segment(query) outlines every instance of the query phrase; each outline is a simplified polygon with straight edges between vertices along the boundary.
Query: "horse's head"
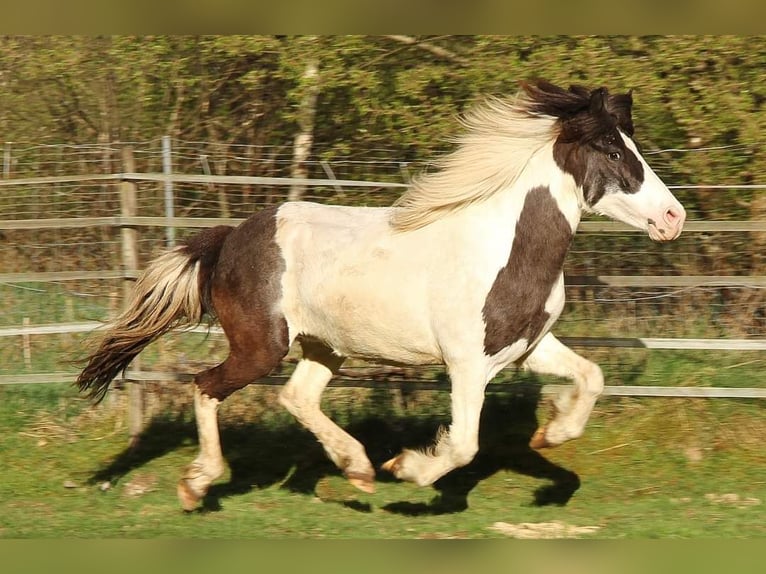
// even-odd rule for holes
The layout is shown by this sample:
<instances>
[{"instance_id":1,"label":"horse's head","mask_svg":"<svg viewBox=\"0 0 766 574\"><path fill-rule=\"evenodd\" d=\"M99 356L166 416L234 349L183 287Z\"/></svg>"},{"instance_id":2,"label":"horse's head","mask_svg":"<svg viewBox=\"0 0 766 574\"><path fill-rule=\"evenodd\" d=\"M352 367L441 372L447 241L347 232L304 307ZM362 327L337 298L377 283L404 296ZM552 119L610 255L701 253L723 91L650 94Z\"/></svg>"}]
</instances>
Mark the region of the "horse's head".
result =
<instances>
[{"instance_id":1,"label":"horse's head","mask_svg":"<svg viewBox=\"0 0 766 574\"><path fill-rule=\"evenodd\" d=\"M580 200L584 209L604 215L646 231L654 241L665 241L676 239L681 233L686 215L683 207L644 160L633 138L632 105L632 94L609 95L605 87L590 91L576 85L564 90L546 82L539 83L524 86L531 100L531 109L536 112L558 117L561 129L554 146L554 158L558 166L573 177L581 194Z\"/></svg>"}]
</instances>

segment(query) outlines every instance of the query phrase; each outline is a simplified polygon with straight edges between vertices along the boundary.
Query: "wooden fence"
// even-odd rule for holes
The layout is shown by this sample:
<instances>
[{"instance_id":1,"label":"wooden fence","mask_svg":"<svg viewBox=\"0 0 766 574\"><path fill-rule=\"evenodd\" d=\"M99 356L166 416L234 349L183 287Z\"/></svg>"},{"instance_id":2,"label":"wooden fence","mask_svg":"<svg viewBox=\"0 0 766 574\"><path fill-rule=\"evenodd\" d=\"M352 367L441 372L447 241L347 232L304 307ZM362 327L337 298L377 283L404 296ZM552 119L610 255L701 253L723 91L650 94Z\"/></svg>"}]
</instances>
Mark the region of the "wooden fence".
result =
<instances>
[{"instance_id":1,"label":"wooden fence","mask_svg":"<svg viewBox=\"0 0 766 574\"><path fill-rule=\"evenodd\" d=\"M172 206L172 186L176 183L196 184L265 185L345 188L398 188L406 185L398 183L328 179L296 179L269 177L190 175L163 173L135 173L130 150L126 148L123 158L126 172L107 175L79 175L0 180L0 186L35 186L44 184L105 182L119 185L121 213L110 217L42 218L0 221L0 230L33 230L108 227L120 229L122 269L0 273L0 283L40 282L97 279L120 279L127 291L138 274L137 240L143 227L165 227L167 240L172 242L175 228L201 228L224 224L237 225L242 219L233 218L145 217L136 215L136 182L159 182L171 193L165 204ZM562 337L565 342L576 347L612 347L653 349L766 351L766 338L730 339ZM666 276L604 276L567 277L567 284L621 287L654 287L743 286L760 289L766 287L766 276L696 275ZM766 398L766 387L734 388L699 387L627 386L607 386L604 394L627 396ZM30 324L0 328L0 338L89 332L100 327L101 323L90 321L34 325ZM688 221L684 233L731 232L766 232L766 221ZM76 375L73 371L14 375L0 375L0 384L72 382ZM126 381L142 381L187 380L187 376L144 371L137 360L126 374ZM586 221L581 223L580 232L590 233L633 232L628 226L610 221ZM134 434L141 423L139 385L131 385L132 403L131 427ZM381 381L341 378L333 382L333 386L378 386ZM444 384L432 382L418 382L418 389L446 389ZM541 390L545 393L558 391L559 385L547 385ZM262 384L280 384L284 379L266 378ZM688 189L694 186L670 186L676 189ZM765 190L766 186L745 186ZM490 390L501 390L499 385Z\"/></svg>"}]
</instances>

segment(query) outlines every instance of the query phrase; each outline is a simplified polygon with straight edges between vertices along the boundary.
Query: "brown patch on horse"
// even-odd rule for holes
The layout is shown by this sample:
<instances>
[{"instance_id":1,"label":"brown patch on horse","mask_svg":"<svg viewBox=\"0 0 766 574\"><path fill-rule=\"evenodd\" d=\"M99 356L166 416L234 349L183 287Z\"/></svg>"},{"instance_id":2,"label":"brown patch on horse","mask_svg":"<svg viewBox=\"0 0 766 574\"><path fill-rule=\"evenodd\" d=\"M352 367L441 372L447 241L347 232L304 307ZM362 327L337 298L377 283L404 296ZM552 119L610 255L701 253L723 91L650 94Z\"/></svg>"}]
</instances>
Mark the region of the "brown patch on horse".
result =
<instances>
[{"instance_id":1,"label":"brown patch on horse","mask_svg":"<svg viewBox=\"0 0 766 574\"><path fill-rule=\"evenodd\" d=\"M542 186L529 191L519 218L508 262L499 272L487 296L483 310L485 325L484 349L487 355L494 355L504 348L523 338L531 343L537 339L550 315L545 310L545 304L562 270L564 259L573 238L573 230L560 210L548 187Z\"/></svg>"},{"instance_id":2,"label":"brown patch on horse","mask_svg":"<svg viewBox=\"0 0 766 574\"><path fill-rule=\"evenodd\" d=\"M137 280L134 286L128 306L117 318L110 322L97 350L87 358L87 363L78 377L76 383L80 390L99 402L104 397L112 380L150 343L169 331L180 326L199 323L205 314L211 311L209 292L209 280L226 237L232 231L231 227L222 226L202 231L185 243L153 260Z\"/></svg>"},{"instance_id":3,"label":"brown patch on horse","mask_svg":"<svg viewBox=\"0 0 766 574\"><path fill-rule=\"evenodd\" d=\"M230 233L220 252L211 283L211 300L219 322L229 340L230 355L223 363L198 375L196 379L200 391L212 398L222 400L235 391L268 374L278 365L288 350L289 340L287 322L279 307L282 294L281 279L285 269L285 262L275 238L278 208L269 208L254 214Z\"/></svg>"},{"instance_id":4,"label":"brown patch on horse","mask_svg":"<svg viewBox=\"0 0 766 574\"><path fill-rule=\"evenodd\" d=\"M531 112L559 118L561 131L554 145L553 156L559 168L573 176L577 185L582 187L585 201L590 206L594 206L606 192L605 181L618 180L621 191L625 193L636 193L644 179L643 167L634 153L627 148L618 130L632 138L634 133L632 117L632 93L610 95L604 87L590 90L576 84L565 89L543 80L530 83L523 83L522 87L530 99L528 106Z\"/></svg>"},{"instance_id":5,"label":"brown patch on horse","mask_svg":"<svg viewBox=\"0 0 766 574\"><path fill-rule=\"evenodd\" d=\"M221 225L207 229L187 239L182 249L191 259L200 263L199 272L199 285L201 298L204 310L212 315L214 312L210 296L211 278L225 240L234 228L230 226Z\"/></svg>"},{"instance_id":6,"label":"brown patch on horse","mask_svg":"<svg viewBox=\"0 0 766 574\"><path fill-rule=\"evenodd\" d=\"M606 181L617 181L618 188L624 193L635 193L640 189L644 179L644 169L635 153L627 147L617 131L611 134L605 135L597 141L584 145L579 142L569 142L559 138L553 146L553 156L556 163L561 170L573 176L577 186L583 188L583 196L588 206L594 206L607 192Z\"/></svg>"}]
</instances>

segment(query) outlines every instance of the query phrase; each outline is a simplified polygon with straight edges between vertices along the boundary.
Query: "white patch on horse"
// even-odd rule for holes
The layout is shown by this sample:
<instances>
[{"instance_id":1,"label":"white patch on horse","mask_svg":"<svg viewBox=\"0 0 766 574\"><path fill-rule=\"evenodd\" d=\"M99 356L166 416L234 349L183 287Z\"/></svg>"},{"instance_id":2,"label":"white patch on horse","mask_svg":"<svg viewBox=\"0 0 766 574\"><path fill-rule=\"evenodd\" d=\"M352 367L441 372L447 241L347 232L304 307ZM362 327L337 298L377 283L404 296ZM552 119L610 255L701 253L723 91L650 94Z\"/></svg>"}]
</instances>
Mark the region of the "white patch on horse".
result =
<instances>
[{"instance_id":1,"label":"white patch on horse","mask_svg":"<svg viewBox=\"0 0 766 574\"><path fill-rule=\"evenodd\" d=\"M419 248L417 238L392 233L388 222L390 208L365 208L326 206L307 203L288 203L279 208L277 240L286 261L286 270L282 279L283 300L282 305L292 340L301 335L313 337L325 343L339 355L414 364L440 363L442 357L432 331L423 317L429 305L428 281L434 262L427 249ZM432 230L419 239L428 243ZM450 261L449 251L445 251L446 263Z\"/></svg>"},{"instance_id":2,"label":"white patch on horse","mask_svg":"<svg viewBox=\"0 0 766 574\"><path fill-rule=\"evenodd\" d=\"M487 359L487 371L489 379L494 378L503 368L517 360L525 354L530 347L529 342L526 338L521 338L510 345L505 347L498 352Z\"/></svg>"}]
</instances>

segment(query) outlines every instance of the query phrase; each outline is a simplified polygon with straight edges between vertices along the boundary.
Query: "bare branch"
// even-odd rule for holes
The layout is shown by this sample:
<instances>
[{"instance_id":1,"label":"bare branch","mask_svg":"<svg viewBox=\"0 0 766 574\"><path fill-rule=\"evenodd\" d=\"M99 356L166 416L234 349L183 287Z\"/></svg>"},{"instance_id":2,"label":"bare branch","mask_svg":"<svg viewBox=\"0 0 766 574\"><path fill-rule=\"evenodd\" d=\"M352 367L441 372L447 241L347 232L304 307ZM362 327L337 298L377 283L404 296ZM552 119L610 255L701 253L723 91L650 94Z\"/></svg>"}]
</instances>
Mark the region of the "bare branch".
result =
<instances>
[{"instance_id":1,"label":"bare branch","mask_svg":"<svg viewBox=\"0 0 766 574\"><path fill-rule=\"evenodd\" d=\"M411 36L401 35L385 35L384 37L394 41L414 46L429 52L434 55L462 65L468 65L468 61L462 57L447 49L437 45L421 41Z\"/></svg>"}]
</instances>

